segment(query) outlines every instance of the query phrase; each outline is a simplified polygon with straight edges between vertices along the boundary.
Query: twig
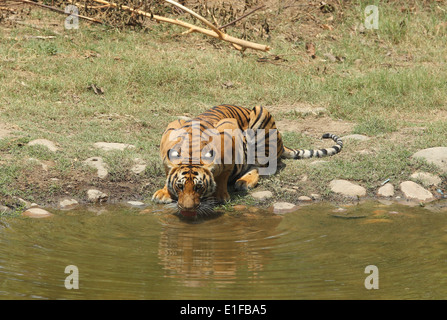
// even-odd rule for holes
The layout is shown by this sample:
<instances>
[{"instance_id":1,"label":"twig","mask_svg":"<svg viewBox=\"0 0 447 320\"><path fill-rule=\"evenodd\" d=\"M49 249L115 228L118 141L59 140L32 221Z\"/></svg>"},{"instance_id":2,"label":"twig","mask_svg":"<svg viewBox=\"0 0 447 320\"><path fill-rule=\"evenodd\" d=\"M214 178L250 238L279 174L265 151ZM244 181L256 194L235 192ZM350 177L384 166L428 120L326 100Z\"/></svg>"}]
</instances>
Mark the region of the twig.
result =
<instances>
[{"instance_id":1,"label":"twig","mask_svg":"<svg viewBox=\"0 0 447 320\"><path fill-rule=\"evenodd\" d=\"M195 13L193 15L203 22L213 30L205 29L183 21L176 19L172 19L152 14L152 13L132 8L128 6L124 5L119 5L115 3L104 0L92 0L95 2L99 3L113 7L118 8L151 18L158 22L164 22L174 24L188 29L185 34L194 32L198 32L230 43L239 50L244 50L244 48L250 48L255 50L266 51L270 49L268 46L251 42L237 38L231 36L221 31L205 19ZM175 6L179 7L191 14L192 11L176 3ZM167 1L172 4L176 2L171 0Z\"/></svg>"},{"instance_id":2,"label":"twig","mask_svg":"<svg viewBox=\"0 0 447 320\"><path fill-rule=\"evenodd\" d=\"M246 17L261 9L265 7L265 5L262 5L258 7L249 12L238 18L224 25L219 27L218 29L223 29L231 25L232 25Z\"/></svg>"},{"instance_id":3,"label":"twig","mask_svg":"<svg viewBox=\"0 0 447 320\"><path fill-rule=\"evenodd\" d=\"M61 9L53 7L36 2L31 1L27 0L20 0L21 2L34 5L41 7L60 13L64 14L69 15L75 16L82 19L90 21L95 23L102 24L102 22L93 18L88 17L72 13L68 13Z\"/></svg>"},{"instance_id":4,"label":"twig","mask_svg":"<svg viewBox=\"0 0 447 320\"><path fill-rule=\"evenodd\" d=\"M6 7L0 6L0 10L8 11L12 13L14 13L16 12L12 9Z\"/></svg>"}]
</instances>

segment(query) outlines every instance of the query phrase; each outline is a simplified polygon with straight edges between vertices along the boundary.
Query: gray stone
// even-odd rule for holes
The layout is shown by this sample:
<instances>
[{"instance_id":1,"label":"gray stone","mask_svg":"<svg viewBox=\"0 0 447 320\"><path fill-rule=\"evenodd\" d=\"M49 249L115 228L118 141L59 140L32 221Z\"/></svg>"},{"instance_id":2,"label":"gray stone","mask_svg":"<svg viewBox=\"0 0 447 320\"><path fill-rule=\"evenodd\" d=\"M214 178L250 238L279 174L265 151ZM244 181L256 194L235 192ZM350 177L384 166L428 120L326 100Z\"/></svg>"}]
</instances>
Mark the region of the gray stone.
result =
<instances>
[{"instance_id":1,"label":"gray stone","mask_svg":"<svg viewBox=\"0 0 447 320\"><path fill-rule=\"evenodd\" d=\"M21 214L24 216L26 216L32 218L44 218L52 216L53 214L43 209L35 207L28 209Z\"/></svg>"},{"instance_id":2,"label":"gray stone","mask_svg":"<svg viewBox=\"0 0 447 320\"><path fill-rule=\"evenodd\" d=\"M447 147L433 147L435 148L430 148L421 150L412 155L413 158L420 158L424 159L429 163L437 165L443 171L441 172L447 173Z\"/></svg>"},{"instance_id":3,"label":"gray stone","mask_svg":"<svg viewBox=\"0 0 447 320\"><path fill-rule=\"evenodd\" d=\"M108 198L108 195L98 190L94 189L91 189L87 191L87 195L88 199L89 202L98 203L106 202Z\"/></svg>"},{"instance_id":4,"label":"gray stone","mask_svg":"<svg viewBox=\"0 0 447 320\"><path fill-rule=\"evenodd\" d=\"M304 202L308 202L312 201L312 198L307 196L302 196L298 197L298 200Z\"/></svg>"},{"instance_id":5,"label":"gray stone","mask_svg":"<svg viewBox=\"0 0 447 320\"><path fill-rule=\"evenodd\" d=\"M394 187L391 183L387 183L379 188L377 192L377 196L382 197L390 197L394 196L395 190L394 192Z\"/></svg>"},{"instance_id":6,"label":"gray stone","mask_svg":"<svg viewBox=\"0 0 447 320\"><path fill-rule=\"evenodd\" d=\"M86 159L83 163L93 168L97 169L97 176L102 179L106 177L108 174L107 165L106 165L101 157L93 157Z\"/></svg>"},{"instance_id":7,"label":"gray stone","mask_svg":"<svg viewBox=\"0 0 447 320\"><path fill-rule=\"evenodd\" d=\"M350 134L352 135L347 135L342 137L343 140L349 140L349 139L353 140L366 141L370 139L369 137L364 135L358 134Z\"/></svg>"},{"instance_id":8,"label":"gray stone","mask_svg":"<svg viewBox=\"0 0 447 320\"><path fill-rule=\"evenodd\" d=\"M437 176L430 173L424 172L415 172L409 177L419 182L423 185L427 187L432 185L437 186L442 182L440 177Z\"/></svg>"},{"instance_id":9,"label":"gray stone","mask_svg":"<svg viewBox=\"0 0 447 320\"><path fill-rule=\"evenodd\" d=\"M5 206L4 206L0 204L0 215L7 213L10 213L12 211L9 207Z\"/></svg>"},{"instance_id":10,"label":"gray stone","mask_svg":"<svg viewBox=\"0 0 447 320\"><path fill-rule=\"evenodd\" d=\"M363 187L346 180L332 180L330 183L330 187L333 192L340 194L347 197L361 197L366 196L366 189Z\"/></svg>"},{"instance_id":11,"label":"gray stone","mask_svg":"<svg viewBox=\"0 0 447 320\"><path fill-rule=\"evenodd\" d=\"M30 141L27 146L31 146L40 145L45 147L49 150L53 152L56 152L58 149L54 142L51 141L46 139L35 139L37 140Z\"/></svg>"},{"instance_id":12,"label":"gray stone","mask_svg":"<svg viewBox=\"0 0 447 320\"><path fill-rule=\"evenodd\" d=\"M400 188L402 192L407 199L419 201L429 201L434 200L434 198L431 192L423 188L423 187L412 181L405 181L400 184Z\"/></svg>"},{"instance_id":13,"label":"gray stone","mask_svg":"<svg viewBox=\"0 0 447 320\"><path fill-rule=\"evenodd\" d=\"M139 174L145 171L147 166L147 163L143 160L139 158L135 158L134 161L135 164L136 165L132 166L131 171L136 174Z\"/></svg>"},{"instance_id":14,"label":"gray stone","mask_svg":"<svg viewBox=\"0 0 447 320\"><path fill-rule=\"evenodd\" d=\"M122 151L126 149L132 149L136 147L133 145L121 143L112 143L102 142L98 142L94 144L94 147L101 149L105 151L112 151L117 150Z\"/></svg>"},{"instance_id":15,"label":"gray stone","mask_svg":"<svg viewBox=\"0 0 447 320\"><path fill-rule=\"evenodd\" d=\"M59 202L60 209L67 209L72 208L78 205L79 204L77 200L73 199L65 199Z\"/></svg>"},{"instance_id":16,"label":"gray stone","mask_svg":"<svg viewBox=\"0 0 447 320\"><path fill-rule=\"evenodd\" d=\"M313 200L317 200L321 199L321 195L319 194L314 193L310 194L310 195Z\"/></svg>"},{"instance_id":17,"label":"gray stone","mask_svg":"<svg viewBox=\"0 0 447 320\"><path fill-rule=\"evenodd\" d=\"M270 198L273 197L273 193L269 191L256 191L258 192L254 192L250 195L254 198L258 200L265 200Z\"/></svg>"},{"instance_id":18,"label":"gray stone","mask_svg":"<svg viewBox=\"0 0 447 320\"><path fill-rule=\"evenodd\" d=\"M128 201L127 203L132 206L140 207L145 205L145 203L138 201Z\"/></svg>"},{"instance_id":19,"label":"gray stone","mask_svg":"<svg viewBox=\"0 0 447 320\"><path fill-rule=\"evenodd\" d=\"M278 214L284 214L286 213L295 211L299 209L299 206L296 205L292 203L284 202L277 202L273 204L273 213Z\"/></svg>"}]
</instances>

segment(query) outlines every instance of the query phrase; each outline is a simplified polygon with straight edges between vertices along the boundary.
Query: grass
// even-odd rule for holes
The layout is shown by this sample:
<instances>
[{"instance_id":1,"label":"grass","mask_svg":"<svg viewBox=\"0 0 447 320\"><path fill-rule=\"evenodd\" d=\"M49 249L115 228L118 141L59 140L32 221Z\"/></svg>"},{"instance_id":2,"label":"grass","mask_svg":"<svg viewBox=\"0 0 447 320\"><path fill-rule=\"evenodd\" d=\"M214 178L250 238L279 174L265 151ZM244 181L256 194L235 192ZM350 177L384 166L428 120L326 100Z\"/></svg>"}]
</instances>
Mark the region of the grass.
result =
<instances>
[{"instance_id":1,"label":"grass","mask_svg":"<svg viewBox=\"0 0 447 320\"><path fill-rule=\"evenodd\" d=\"M217 41L198 35L178 37L179 29L168 25L151 25L147 31L116 30L82 24L79 30L63 31L63 35L47 40L33 39L25 36L51 34L51 27L44 31L22 26L11 28L1 25L0 44L0 123L15 127L10 136L0 140L0 199L15 196L43 202L54 202L74 186L82 189L94 184L126 196L149 198L164 181L158 150L159 139L166 125L180 115L195 115L216 104L283 106L275 115L280 120L300 120L289 109L300 104L325 107L328 113L321 116L329 121L341 120L353 123L352 132L375 137L367 142L354 142L345 145L344 151L324 165L312 166L309 161L291 162L279 173L262 181L261 187L299 185L301 193L318 192L329 195L326 188L331 179L349 179L364 184L372 195L378 183L390 177L397 183L407 179L414 170L423 169L439 174L435 168L413 161L409 156L418 149L445 145L447 106L447 68L444 62L447 30L438 27L447 21L447 5L440 3L424 5L416 4L406 12L406 2L377 3L380 11L379 29L361 32L354 27L362 21L362 11L369 2L357 1L343 6L343 13L334 13L333 30L320 29L287 41L290 34L300 29L302 21L280 21L282 17L271 17L273 29L268 40L253 32L249 36L255 41L269 44L273 49L269 54L250 51L242 54ZM93 156L102 156L109 167L109 176L104 182L92 177L92 170L82 165L82 161ZM314 147L315 140L304 133L284 129L284 140L291 145L303 148ZM135 144L136 149L109 153L93 149L92 144L99 141ZM61 151L52 153L43 148L26 146L28 141L42 137L57 142ZM129 172L134 159L138 157L150 164L142 176ZM63 18L50 12L33 9L33 19L59 19L63 25ZM49 171L43 172L36 166L30 167L28 157L49 163ZM310 59L305 52L306 42L313 42L317 50L317 59ZM332 62L324 57L326 53L346 57L343 62ZM104 89L104 95L95 94L89 87L93 84ZM279 62L273 59L266 63L258 62L259 57L276 57L280 57ZM312 122L316 117L305 114L304 120ZM321 14L315 18L322 22L329 16ZM304 173L309 177L306 183L300 182ZM239 29L235 28L229 32L238 37ZM229 89L222 85L229 81L233 84Z\"/></svg>"}]
</instances>

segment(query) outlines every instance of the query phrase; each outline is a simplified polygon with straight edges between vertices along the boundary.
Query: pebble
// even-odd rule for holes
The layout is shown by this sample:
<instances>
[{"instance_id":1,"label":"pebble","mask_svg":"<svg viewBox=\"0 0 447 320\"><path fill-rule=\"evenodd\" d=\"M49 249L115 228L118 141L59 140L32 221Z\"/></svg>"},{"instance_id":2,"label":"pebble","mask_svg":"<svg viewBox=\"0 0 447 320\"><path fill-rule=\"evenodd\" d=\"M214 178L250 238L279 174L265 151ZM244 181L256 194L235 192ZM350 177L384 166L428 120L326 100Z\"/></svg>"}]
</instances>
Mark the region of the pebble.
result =
<instances>
[{"instance_id":1,"label":"pebble","mask_svg":"<svg viewBox=\"0 0 447 320\"><path fill-rule=\"evenodd\" d=\"M270 198L273 197L273 193L269 191L256 191L258 192L254 192L250 195L254 198L258 200L265 200Z\"/></svg>"},{"instance_id":2,"label":"pebble","mask_svg":"<svg viewBox=\"0 0 447 320\"><path fill-rule=\"evenodd\" d=\"M28 209L21 214L24 216L26 216L32 218L44 218L48 217L53 216L53 214L43 209L34 207L29 209Z\"/></svg>"},{"instance_id":3,"label":"pebble","mask_svg":"<svg viewBox=\"0 0 447 320\"><path fill-rule=\"evenodd\" d=\"M101 149L105 151L115 151L113 150L123 151L126 149L132 149L136 147L133 145L121 143L114 143L100 142L96 142L98 143L94 143L94 147Z\"/></svg>"},{"instance_id":4,"label":"pebble","mask_svg":"<svg viewBox=\"0 0 447 320\"><path fill-rule=\"evenodd\" d=\"M139 174L145 171L147 166L147 163L143 160L139 158L135 158L134 161L135 164L136 165L132 166L131 171L136 174Z\"/></svg>"},{"instance_id":5,"label":"pebble","mask_svg":"<svg viewBox=\"0 0 447 320\"><path fill-rule=\"evenodd\" d=\"M347 197L362 197L366 196L366 189L363 187L346 180L332 180L330 183L330 187L333 192L340 194Z\"/></svg>"},{"instance_id":6,"label":"pebble","mask_svg":"<svg viewBox=\"0 0 447 320\"><path fill-rule=\"evenodd\" d=\"M106 202L108 198L108 195L98 190L94 189L91 189L87 191L88 200L89 202L98 203Z\"/></svg>"},{"instance_id":7,"label":"pebble","mask_svg":"<svg viewBox=\"0 0 447 320\"><path fill-rule=\"evenodd\" d=\"M319 194L314 193L310 194L310 195L313 200L319 200L321 199L321 195Z\"/></svg>"},{"instance_id":8,"label":"pebble","mask_svg":"<svg viewBox=\"0 0 447 320\"><path fill-rule=\"evenodd\" d=\"M86 159L83 163L93 168L97 169L97 176L102 179L106 177L108 174L107 165L106 165L101 157L93 157Z\"/></svg>"},{"instance_id":9,"label":"pebble","mask_svg":"<svg viewBox=\"0 0 447 320\"><path fill-rule=\"evenodd\" d=\"M405 181L400 184L400 188L405 197L408 199L419 201L429 201L434 200L432 193L413 181Z\"/></svg>"},{"instance_id":10,"label":"pebble","mask_svg":"<svg viewBox=\"0 0 447 320\"><path fill-rule=\"evenodd\" d=\"M79 204L77 200L73 199L65 199L59 202L60 209L67 209L72 208L78 205Z\"/></svg>"},{"instance_id":11,"label":"pebble","mask_svg":"<svg viewBox=\"0 0 447 320\"><path fill-rule=\"evenodd\" d=\"M233 209L236 211L243 211L247 210L247 206L243 205L237 205L233 206Z\"/></svg>"},{"instance_id":12,"label":"pebble","mask_svg":"<svg viewBox=\"0 0 447 320\"><path fill-rule=\"evenodd\" d=\"M49 150L53 152L56 152L58 149L55 143L49 140L45 139L35 139L37 140L30 141L28 144L28 146L40 145L45 147Z\"/></svg>"},{"instance_id":13,"label":"pebble","mask_svg":"<svg viewBox=\"0 0 447 320\"><path fill-rule=\"evenodd\" d=\"M145 206L145 203L144 203L140 201L128 201L127 204L129 204L129 205L138 207Z\"/></svg>"},{"instance_id":14,"label":"pebble","mask_svg":"<svg viewBox=\"0 0 447 320\"><path fill-rule=\"evenodd\" d=\"M0 205L0 215L3 214L11 212L11 209L6 206Z\"/></svg>"},{"instance_id":15,"label":"pebble","mask_svg":"<svg viewBox=\"0 0 447 320\"><path fill-rule=\"evenodd\" d=\"M394 186L390 183L386 183L386 184L380 187L377 192L377 196L382 197L393 197L395 192L394 190Z\"/></svg>"},{"instance_id":16,"label":"pebble","mask_svg":"<svg viewBox=\"0 0 447 320\"><path fill-rule=\"evenodd\" d=\"M441 172L447 173L447 147L435 147L433 148L429 148L421 150L412 155L413 158L420 158L424 159L429 163L437 165L443 171Z\"/></svg>"},{"instance_id":17,"label":"pebble","mask_svg":"<svg viewBox=\"0 0 447 320\"><path fill-rule=\"evenodd\" d=\"M437 186L442 182L440 177L437 176L430 173L424 172L415 172L409 177L419 182L423 185L427 187L432 185Z\"/></svg>"},{"instance_id":18,"label":"pebble","mask_svg":"<svg viewBox=\"0 0 447 320\"><path fill-rule=\"evenodd\" d=\"M298 197L298 200L304 202L308 202L312 201L312 198L307 196L302 196Z\"/></svg>"},{"instance_id":19,"label":"pebble","mask_svg":"<svg viewBox=\"0 0 447 320\"><path fill-rule=\"evenodd\" d=\"M299 206L296 205L292 203L284 202L275 202L272 207L273 213L278 214L284 214L286 213L295 211L299 209Z\"/></svg>"}]
</instances>

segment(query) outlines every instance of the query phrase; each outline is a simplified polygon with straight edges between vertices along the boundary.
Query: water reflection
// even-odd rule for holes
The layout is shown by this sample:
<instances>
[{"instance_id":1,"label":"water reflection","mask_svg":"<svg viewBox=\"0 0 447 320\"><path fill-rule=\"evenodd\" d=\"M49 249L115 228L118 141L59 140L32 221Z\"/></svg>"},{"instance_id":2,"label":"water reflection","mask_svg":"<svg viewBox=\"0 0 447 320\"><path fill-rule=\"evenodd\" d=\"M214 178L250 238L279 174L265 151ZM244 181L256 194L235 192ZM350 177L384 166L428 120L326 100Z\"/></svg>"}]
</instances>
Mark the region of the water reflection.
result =
<instances>
[{"instance_id":1,"label":"water reflection","mask_svg":"<svg viewBox=\"0 0 447 320\"><path fill-rule=\"evenodd\" d=\"M165 277L180 279L184 285L192 287L202 286L206 284L205 280L211 279L219 285L233 283L237 278L237 271L246 270L251 274L250 279L254 281L260 279L260 272L271 257L271 248L276 245L278 234L277 227L283 218L269 214L260 214L256 215L244 214L236 218L230 215L222 216L217 219L206 221L199 224L189 224L171 217L165 217L160 237L158 256L165 272Z\"/></svg>"}]
</instances>

